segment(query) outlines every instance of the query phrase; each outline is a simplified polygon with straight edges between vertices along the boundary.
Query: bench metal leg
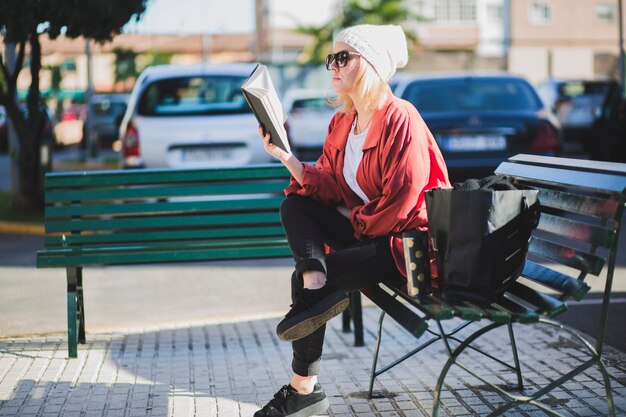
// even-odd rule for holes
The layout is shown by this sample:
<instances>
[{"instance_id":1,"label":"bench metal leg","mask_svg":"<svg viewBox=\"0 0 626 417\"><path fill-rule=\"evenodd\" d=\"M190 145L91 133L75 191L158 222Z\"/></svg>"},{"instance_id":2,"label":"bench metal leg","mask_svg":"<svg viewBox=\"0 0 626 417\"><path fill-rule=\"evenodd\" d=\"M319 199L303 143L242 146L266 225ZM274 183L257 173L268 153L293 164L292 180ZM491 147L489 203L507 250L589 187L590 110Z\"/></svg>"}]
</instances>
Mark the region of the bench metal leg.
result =
<instances>
[{"instance_id":1,"label":"bench metal leg","mask_svg":"<svg viewBox=\"0 0 626 417\"><path fill-rule=\"evenodd\" d=\"M509 322L508 327L509 335L511 343L512 350L517 378L518 382L517 386L512 386L508 389L515 390L523 390L524 387L522 377L521 368L518 355L512 324Z\"/></svg>"},{"instance_id":2,"label":"bench metal leg","mask_svg":"<svg viewBox=\"0 0 626 417\"><path fill-rule=\"evenodd\" d=\"M373 387L375 379L378 375L377 370L377 364L380 347L382 334L382 329L383 321L385 316L385 312L381 310L381 313L378 324L377 330L377 334L375 350L371 371L371 374L369 388L368 397L372 399L373 393Z\"/></svg>"},{"instance_id":3,"label":"bench metal leg","mask_svg":"<svg viewBox=\"0 0 626 417\"><path fill-rule=\"evenodd\" d=\"M83 286L82 267L78 267L77 270L77 301L78 323L78 344L86 344L85 327L85 313L84 309Z\"/></svg>"},{"instance_id":4,"label":"bench metal leg","mask_svg":"<svg viewBox=\"0 0 626 417\"><path fill-rule=\"evenodd\" d=\"M362 310L361 295L360 291L354 291L349 294L350 300L350 312L354 325L354 346L359 347L364 346L364 338L363 327Z\"/></svg>"},{"instance_id":5,"label":"bench metal leg","mask_svg":"<svg viewBox=\"0 0 626 417\"><path fill-rule=\"evenodd\" d=\"M68 329L68 354L70 358L77 358L78 328L79 324L78 305L79 304L77 292L78 277L81 273L80 268L73 267L69 267L66 269L67 279L67 307Z\"/></svg>"},{"instance_id":6,"label":"bench metal leg","mask_svg":"<svg viewBox=\"0 0 626 417\"><path fill-rule=\"evenodd\" d=\"M342 316L342 331L346 333L350 332L350 321L352 320L354 324L354 338L355 336L354 346L359 347L364 346L362 311L361 297L359 291L353 291L348 293L349 301L349 308L343 311Z\"/></svg>"}]
</instances>

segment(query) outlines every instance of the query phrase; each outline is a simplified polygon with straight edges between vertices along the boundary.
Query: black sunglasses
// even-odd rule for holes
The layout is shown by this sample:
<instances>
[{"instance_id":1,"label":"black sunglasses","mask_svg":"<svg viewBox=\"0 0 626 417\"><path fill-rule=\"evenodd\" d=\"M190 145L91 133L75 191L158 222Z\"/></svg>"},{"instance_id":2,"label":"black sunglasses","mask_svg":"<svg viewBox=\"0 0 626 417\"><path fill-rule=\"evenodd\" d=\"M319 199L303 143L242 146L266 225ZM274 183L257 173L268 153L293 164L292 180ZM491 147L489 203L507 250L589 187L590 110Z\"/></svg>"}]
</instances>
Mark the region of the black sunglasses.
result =
<instances>
[{"instance_id":1,"label":"black sunglasses","mask_svg":"<svg viewBox=\"0 0 626 417\"><path fill-rule=\"evenodd\" d=\"M327 55L325 60L326 68L327 70L331 70L331 67L334 61L335 65L336 63L337 68L341 68L345 67L348 61L350 56L353 55L360 56L360 54L356 52L346 51L348 50L343 50L336 53L332 53Z\"/></svg>"}]
</instances>

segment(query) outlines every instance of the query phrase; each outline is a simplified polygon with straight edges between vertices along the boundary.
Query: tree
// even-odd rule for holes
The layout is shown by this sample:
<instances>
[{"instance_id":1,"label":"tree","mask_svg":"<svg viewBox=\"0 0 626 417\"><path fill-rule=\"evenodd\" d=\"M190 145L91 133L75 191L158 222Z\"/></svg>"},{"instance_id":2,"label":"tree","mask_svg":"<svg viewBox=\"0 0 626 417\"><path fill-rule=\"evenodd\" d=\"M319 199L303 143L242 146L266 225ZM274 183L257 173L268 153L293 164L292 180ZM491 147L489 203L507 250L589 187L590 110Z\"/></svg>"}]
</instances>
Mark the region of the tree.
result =
<instances>
[{"instance_id":1,"label":"tree","mask_svg":"<svg viewBox=\"0 0 626 417\"><path fill-rule=\"evenodd\" d=\"M137 21L145 10L147 0L2 0L0 4L0 32L6 42L15 43L17 47L17 57L14 72L9 72L4 54L0 62L0 70L5 81L0 91L0 104L4 106L17 134L19 146L14 156L17 160L19 177L18 191L13 196L13 206L17 208L30 209L43 207L43 192L39 159L42 125L43 121L40 102L39 74L41 69L41 48L39 36L45 33L53 40L62 34L70 38L84 37L100 42L110 41L115 35L121 32L124 25L131 19ZM17 90L17 78L24 65L28 48L31 82L26 101L26 112L14 101Z\"/></svg>"},{"instance_id":2,"label":"tree","mask_svg":"<svg viewBox=\"0 0 626 417\"><path fill-rule=\"evenodd\" d=\"M332 48L332 43L335 32L342 28L359 24L398 24L406 21L410 18L419 18L412 15L406 6L406 0L347 0L339 14L320 26L302 26L295 28L297 32L312 36L314 40L303 52L298 58L299 63L320 64L324 62L325 57ZM417 41L412 33L406 34L410 41Z\"/></svg>"},{"instance_id":3,"label":"tree","mask_svg":"<svg viewBox=\"0 0 626 417\"><path fill-rule=\"evenodd\" d=\"M296 60L302 66L296 75L283 81L282 86L283 90L287 90L307 77L316 67L324 62L325 57L332 49L333 34L342 28L359 24L398 24L411 19L422 20L422 18L411 13L406 6L406 0L349 0L343 4L339 14L319 26L297 26L296 32L311 36L313 40L302 52ZM417 42L416 38L410 31L407 35L409 42Z\"/></svg>"},{"instance_id":4,"label":"tree","mask_svg":"<svg viewBox=\"0 0 626 417\"><path fill-rule=\"evenodd\" d=\"M136 79L139 74L136 63L137 53L130 49L118 47L112 51L115 56L115 63L114 78L115 84L122 83L125 90L126 90L126 81L130 79Z\"/></svg>"}]
</instances>

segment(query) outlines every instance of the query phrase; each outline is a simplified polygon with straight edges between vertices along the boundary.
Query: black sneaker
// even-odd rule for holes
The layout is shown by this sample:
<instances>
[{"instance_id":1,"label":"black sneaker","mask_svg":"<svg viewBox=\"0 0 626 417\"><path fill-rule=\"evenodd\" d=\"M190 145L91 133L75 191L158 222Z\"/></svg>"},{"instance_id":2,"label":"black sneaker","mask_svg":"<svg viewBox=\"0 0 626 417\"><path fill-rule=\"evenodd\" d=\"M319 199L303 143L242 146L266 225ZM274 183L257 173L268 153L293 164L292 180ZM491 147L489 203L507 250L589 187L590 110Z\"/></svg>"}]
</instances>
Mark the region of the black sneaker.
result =
<instances>
[{"instance_id":1,"label":"black sneaker","mask_svg":"<svg viewBox=\"0 0 626 417\"><path fill-rule=\"evenodd\" d=\"M315 384L313 392L309 394L300 394L290 385L283 386L274 396L272 400L260 410L255 413L253 417L307 417L324 412L329 408L329 402L320 384Z\"/></svg>"},{"instance_id":2,"label":"black sneaker","mask_svg":"<svg viewBox=\"0 0 626 417\"><path fill-rule=\"evenodd\" d=\"M295 303L282 321L278 325L276 331L279 338L286 341L291 341L300 339L309 335L323 325L329 320L342 312L347 308L349 301L347 294L333 286L326 284L323 288L314 290L304 289L297 294Z\"/></svg>"}]
</instances>

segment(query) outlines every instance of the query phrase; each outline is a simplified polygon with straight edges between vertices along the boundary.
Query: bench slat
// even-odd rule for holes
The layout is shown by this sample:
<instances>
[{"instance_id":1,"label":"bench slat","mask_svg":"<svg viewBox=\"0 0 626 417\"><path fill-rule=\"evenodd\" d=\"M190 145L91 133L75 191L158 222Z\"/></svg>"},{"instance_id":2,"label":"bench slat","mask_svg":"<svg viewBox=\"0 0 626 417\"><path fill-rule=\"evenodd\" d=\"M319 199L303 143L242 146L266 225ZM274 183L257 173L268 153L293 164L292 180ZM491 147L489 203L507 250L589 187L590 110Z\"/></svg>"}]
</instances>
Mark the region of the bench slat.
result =
<instances>
[{"instance_id":1,"label":"bench slat","mask_svg":"<svg viewBox=\"0 0 626 417\"><path fill-rule=\"evenodd\" d=\"M583 281L569 276L546 267L531 261L527 260L522 271L522 276L555 290L566 296L579 300L583 298L590 289L590 286Z\"/></svg>"},{"instance_id":2,"label":"bench slat","mask_svg":"<svg viewBox=\"0 0 626 417\"><path fill-rule=\"evenodd\" d=\"M504 324L512 322L512 317L510 313L494 307L488 304L466 301L462 302L462 304L471 309L478 311L482 317L486 317L496 323Z\"/></svg>"},{"instance_id":3,"label":"bench slat","mask_svg":"<svg viewBox=\"0 0 626 417\"><path fill-rule=\"evenodd\" d=\"M626 165L620 163L601 161L587 160L559 157L554 157L526 154L518 154L508 159L510 161L525 164L558 167L568 167L577 170L584 170L590 172L621 174L626 175Z\"/></svg>"},{"instance_id":4,"label":"bench slat","mask_svg":"<svg viewBox=\"0 0 626 417\"><path fill-rule=\"evenodd\" d=\"M174 213L179 212L192 213L196 212L244 210L276 209L285 198L281 196L277 197L207 201L179 201L157 202L151 201L127 203L116 201L106 204L90 204L50 206L45 208L45 219L64 218L75 216L114 215L127 214L144 214L170 212Z\"/></svg>"},{"instance_id":5,"label":"bench slat","mask_svg":"<svg viewBox=\"0 0 626 417\"><path fill-rule=\"evenodd\" d=\"M514 297L519 301L525 302L535 307L537 312L543 314L553 317L563 313L567 310L567 304L551 296L528 287L518 282L516 282L511 285L507 291L507 294Z\"/></svg>"},{"instance_id":6,"label":"bench slat","mask_svg":"<svg viewBox=\"0 0 626 417\"><path fill-rule=\"evenodd\" d=\"M77 235L65 234L65 243L62 235L46 236L44 240L46 247L51 247L67 245L83 245L109 243L147 242L154 241L179 241L205 239L226 238L257 237L263 236L272 237L284 237L284 231L282 226L267 227L249 226L244 227L200 229L177 231L165 231L153 232L149 231L134 233L100 233Z\"/></svg>"},{"instance_id":7,"label":"bench slat","mask_svg":"<svg viewBox=\"0 0 626 417\"><path fill-rule=\"evenodd\" d=\"M99 230L144 229L161 229L200 226L216 226L249 224L253 225L264 224L280 224L280 217L278 212L270 212L268 213L253 213L209 215L183 215L175 216L118 218L95 220L48 221L46 224L46 232L96 231Z\"/></svg>"},{"instance_id":8,"label":"bench slat","mask_svg":"<svg viewBox=\"0 0 626 417\"><path fill-rule=\"evenodd\" d=\"M271 164L246 167L203 169L175 169L111 170L105 171L46 173L45 184L46 191L56 188L71 187L120 186L130 183L135 184L147 184L203 182L229 180L264 179L289 178L289 171L281 164Z\"/></svg>"},{"instance_id":9,"label":"bench slat","mask_svg":"<svg viewBox=\"0 0 626 417\"><path fill-rule=\"evenodd\" d=\"M542 213L540 219L537 229L565 237L588 243L594 245L608 248L612 245L613 240L616 235L612 229L608 230L598 226L574 220L553 215L546 213Z\"/></svg>"},{"instance_id":10,"label":"bench slat","mask_svg":"<svg viewBox=\"0 0 626 417\"><path fill-rule=\"evenodd\" d=\"M539 319L539 315L535 312L511 299L504 297L502 297L497 303L513 316L513 321L526 324L529 323L536 323Z\"/></svg>"},{"instance_id":11,"label":"bench slat","mask_svg":"<svg viewBox=\"0 0 626 417\"><path fill-rule=\"evenodd\" d=\"M79 248L75 247L69 248L60 248L47 250L50 256L78 255L85 256L96 254L102 255L111 253L111 254L123 252L156 252L178 251L221 248L237 248L273 246L279 245L288 246L286 238L261 238L241 240L201 241L179 242L136 243L123 245L119 244L111 245L89 246Z\"/></svg>"},{"instance_id":12,"label":"bench slat","mask_svg":"<svg viewBox=\"0 0 626 417\"><path fill-rule=\"evenodd\" d=\"M485 317L484 312L460 303L449 303L449 305L454 311L454 315L464 320L473 321L477 321Z\"/></svg>"},{"instance_id":13,"label":"bench slat","mask_svg":"<svg viewBox=\"0 0 626 417\"><path fill-rule=\"evenodd\" d=\"M535 187L539 190L538 196L541 206L550 207L556 209L578 214L597 217L605 220L614 218L620 207L619 201L614 199L602 199L587 195L570 193L558 190Z\"/></svg>"},{"instance_id":14,"label":"bench slat","mask_svg":"<svg viewBox=\"0 0 626 417\"><path fill-rule=\"evenodd\" d=\"M572 170L537 166L530 167L524 164L504 162L499 165L495 173L502 175L507 175L541 182L546 184L562 186L564 185L579 188L585 188L591 191L598 192L603 191L616 194L623 194L626 190L626 176L601 173L573 171Z\"/></svg>"},{"instance_id":15,"label":"bench slat","mask_svg":"<svg viewBox=\"0 0 626 417\"><path fill-rule=\"evenodd\" d=\"M65 255L52 256L49 250L38 252L37 267L58 267L83 265L121 265L178 262L239 259L269 258L276 257L291 257L291 250L283 245L277 245L274 247L270 246L258 248L243 248L213 249L186 251L177 250L157 253L151 252L113 253L101 255Z\"/></svg>"},{"instance_id":16,"label":"bench slat","mask_svg":"<svg viewBox=\"0 0 626 417\"><path fill-rule=\"evenodd\" d=\"M282 194L284 189L288 185L288 181L275 181L271 182L228 183L200 185L162 186L146 186L120 187L96 189L60 191L52 191L46 192L46 203L85 201L91 201L119 199L160 198L211 195L256 194L264 194L271 193Z\"/></svg>"},{"instance_id":17,"label":"bench slat","mask_svg":"<svg viewBox=\"0 0 626 417\"><path fill-rule=\"evenodd\" d=\"M530 241L529 252L540 257L558 262L564 265L598 276L603 268L604 263L604 259L598 256L590 254L533 236Z\"/></svg>"}]
</instances>

